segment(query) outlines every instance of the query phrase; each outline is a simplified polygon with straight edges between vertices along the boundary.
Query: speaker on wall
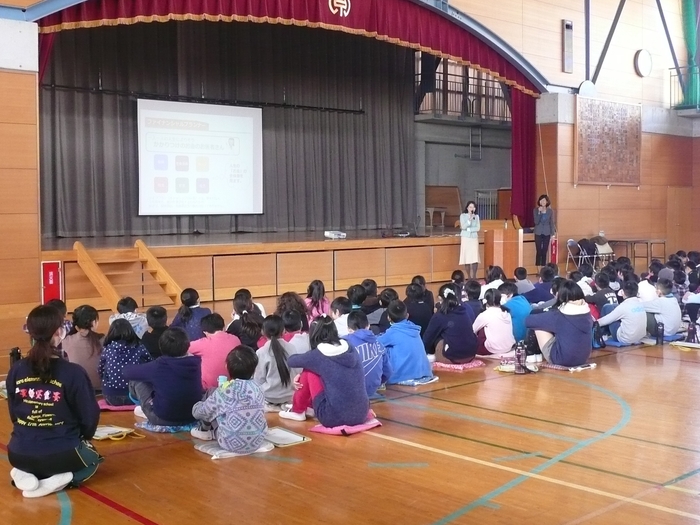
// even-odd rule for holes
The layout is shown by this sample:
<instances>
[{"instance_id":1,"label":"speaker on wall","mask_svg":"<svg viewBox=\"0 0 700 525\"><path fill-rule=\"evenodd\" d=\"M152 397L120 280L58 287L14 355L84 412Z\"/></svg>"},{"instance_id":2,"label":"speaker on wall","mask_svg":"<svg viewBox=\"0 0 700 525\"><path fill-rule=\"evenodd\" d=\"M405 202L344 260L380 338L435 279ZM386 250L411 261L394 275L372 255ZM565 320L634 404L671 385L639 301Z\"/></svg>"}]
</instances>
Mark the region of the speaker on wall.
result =
<instances>
[{"instance_id":1,"label":"speaker on wall","mask_svg":"<svg viewBox=\"0 0 700 525\"><path fill-rule=\"evenodd\" d=\"M566 73L573 73L573 22L570 20L562 20L562 71Z\"/></svg>"}]
</instances>

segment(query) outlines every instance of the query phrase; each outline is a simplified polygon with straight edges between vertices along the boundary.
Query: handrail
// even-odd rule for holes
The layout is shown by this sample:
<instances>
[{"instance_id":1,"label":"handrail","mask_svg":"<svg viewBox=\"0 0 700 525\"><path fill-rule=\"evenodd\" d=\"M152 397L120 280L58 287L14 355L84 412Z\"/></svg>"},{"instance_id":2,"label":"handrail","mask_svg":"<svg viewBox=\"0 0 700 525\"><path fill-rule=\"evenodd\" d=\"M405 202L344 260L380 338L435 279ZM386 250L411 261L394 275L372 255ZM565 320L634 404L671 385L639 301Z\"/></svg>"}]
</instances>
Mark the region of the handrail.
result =
<instances>
[{"instance_id":1,"label":"handrail","mask_svg":"<svg viewBox=\"0 0 700 525\"><path fill-rule=\"evenodd\" d=\"M121 297L110 281L100 268L98 264L93 260L84 246L80 241L76 241L73 246L76 253L78 264L90 281L95 287L102 298L106 301L110 308L114 310Z\"/></svg>"},{"instance_id":2,"label":"handrail","mask_svg":"<svg viewBox=\"0 0 700 525\"><path fill-rule=\"evenodd\" d=\"M182 292L182 288L178 284L170 275L142 240L138 239L134 245L137 249L144 268L145 269L155 272L154 278L165 283L163 286L165 293L174 300L177 300Z\"/></svg>"}]
</instances>

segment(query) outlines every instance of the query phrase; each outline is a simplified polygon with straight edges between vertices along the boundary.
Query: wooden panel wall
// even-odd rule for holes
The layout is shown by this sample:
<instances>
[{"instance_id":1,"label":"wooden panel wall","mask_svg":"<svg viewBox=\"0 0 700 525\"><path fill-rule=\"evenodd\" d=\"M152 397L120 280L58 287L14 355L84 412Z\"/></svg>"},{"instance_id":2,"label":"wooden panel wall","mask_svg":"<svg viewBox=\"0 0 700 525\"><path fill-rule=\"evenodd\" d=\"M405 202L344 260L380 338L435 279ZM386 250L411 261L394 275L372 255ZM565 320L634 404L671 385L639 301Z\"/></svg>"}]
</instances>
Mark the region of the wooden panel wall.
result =
<instances>
[{"instance_id":1,"label":"wooden panel wall","mask_svg":"<svg viewBox=\"0 0 700 525\"><path fill-rule=\"evenodd\" d=\"M450 0L450 4L485 25L517 50L553 84L578 87L585 78L584 14L584 2L577 0L502 0L494 10L494 4L488 0ZM674 66L656 4L654 0L627 0L596 85L601 98L623 102L642 103L657 106L667 105L669 97L668 70ZM593 74L620 0L599 0L592 3L591 32L591 74ZM684 43L679 2L661 2L680 64L686 64L686 52ZM573 47L574 73L562 73L562 38L561 27L563 19L572 21L574 29ZM634 53L641 48L649 50L653 58L653 71L649 77L641 78L636 75L633 63Z\"/></svg>"},{"instance_id":2,"label":"wooden panel wall","mask_svg":"<svg viewBox=\"0 0 700 525\"><path fill-rule=\"evenodd\" d=\"M0 296L0 373L6 366L4 356L9 348L15 346L28 347L28 338L21 329L28 311L40 302L41 293L40 266L40 236L38 194L37 74L24 72L0 71L0 193L3 197L3 204L0 208L0 236L3 240L5 249L0 254Z\"/></svg>"},{"instance_id":3,"label":"wooden panel wall","mask_svg":"<svg viewBox=\"0 0 700 525\"><path fill-rule=\"evenodd\" d=\"M305 295L309 283L315 279L321 279L329 290L334 279L333 260L333 252L329 251L325 252L314 252L286 253L277 255L277 289L280 294L290 290Z\"/></svg>"},{"instance_id":4,"label":"wooden panel wall","mask_svg":"<svg viewBox=\"0 0 700 525\"><path fill-rule=\"evenodd\" d=\"M195 288L199 293L201 302L213 301L213 280L212 257L208 256L198 257L162 258L159 260L166 270L182 288ZM176 302L179 302L179 297Z\"/></svg>"},{"instance_id":5,"label":"wooden panel wall","mask_svg":"<svg viewBox=\"0 0 700 525\"><path fill-rule=\"evenodd\" d=\"M334 290L344 293L352 285L361 283L365 279L374 279L379 287L383 287L386 283L386 249L375 249L339 251L335 251L335 279Z\"/></svg>"},{"instance_id":6,"label":"wooden panel wall","mask_svg":"<svg viewBox=\"0 0 700 525\"><path fill-rule=\"evenodd\" d=\"M386 253L386 282L387 286L407 285L415 275L420 274L427 277L432 274L432 262L431 247L426 246L424 247L398 248L387 248Z\"/></svg>"},{"instance_id":7,"label":"wooden panel wall","mask_svg":"<svg viewBox=\"0 0 700 525\"><path fill-rule=\"evenodd\" d=\"M256 254L252 255L238 255L214 257L214 294L217 301L232 299L236 291L241 288L247 288L254 297L277 296L276 277L277 262L275 254Z\"/></svg>"}]
</instances>

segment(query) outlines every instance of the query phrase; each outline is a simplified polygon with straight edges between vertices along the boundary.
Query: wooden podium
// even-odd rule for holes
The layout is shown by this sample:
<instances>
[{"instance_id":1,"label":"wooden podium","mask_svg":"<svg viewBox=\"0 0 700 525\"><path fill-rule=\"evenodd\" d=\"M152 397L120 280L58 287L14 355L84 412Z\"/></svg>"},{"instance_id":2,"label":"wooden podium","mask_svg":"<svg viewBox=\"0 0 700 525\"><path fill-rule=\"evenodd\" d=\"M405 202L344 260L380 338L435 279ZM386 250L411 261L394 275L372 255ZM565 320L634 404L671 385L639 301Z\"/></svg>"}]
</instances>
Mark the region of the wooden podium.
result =
<instances>
[{"instance_id":1,"label":"wooden podium","mask_svg":"<svg viewBox=\"0 0 700 525\"><path fill-rule=\"evenodd\" d=\"M523 265L523 230L512 227L510 220L509 228L489 229L484 231L484 270L486 273L489 265L497 265L502 267L507 277L512 278L515 268Z\"/></svg>"}]
</instances>

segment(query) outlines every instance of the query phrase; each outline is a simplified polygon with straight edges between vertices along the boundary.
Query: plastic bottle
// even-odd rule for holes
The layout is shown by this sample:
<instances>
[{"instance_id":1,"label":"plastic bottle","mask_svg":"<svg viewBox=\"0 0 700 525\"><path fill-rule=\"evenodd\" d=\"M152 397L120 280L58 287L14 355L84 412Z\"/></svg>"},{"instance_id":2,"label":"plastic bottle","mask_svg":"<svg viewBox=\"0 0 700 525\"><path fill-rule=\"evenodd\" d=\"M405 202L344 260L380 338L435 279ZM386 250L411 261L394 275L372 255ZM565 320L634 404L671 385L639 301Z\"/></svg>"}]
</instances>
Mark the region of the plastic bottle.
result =
<instances>
[{"instance_id":1,"label":"plastic bottle","mask_svg":"<svg viewBox=\"0 0 700 525\"><path fill-rule=\"evenodd\" d=\"M228 380L227 376L223 375L219 375L221 376L218 376L218 386L220 387L224 385Z\"/></svg>"},{"instance_id":2,"label":"plastic bottle","mask_svg":"<svg viewBox=\"0 0 700 525\"><path fill-rule=\"evenodd\" d=\"M517 374L525 374L526 372L525 367L525 363L526 359L524 346L523 346L522 342L518 342L515 349L515 363L514 372Z\"/></svg>"},{"instance_id":3,"label":"plastic bottle","mask_svg":"<svg viewBox=\"0 0 700 525\"><path fill-rule=\"evenodd\" d=\"M659 345L663 345L664 341L664 324L660 322L657 323L657 327L656 344Z\"/></svg>"},{"instance_id":4,"label":"plastic bottle","mask_svg":"<svg viewBox=\"0 0 700 525\"><path fill-rule=\"evenodd\" d=\"M11 349L9 353L10 367L15 363L22 359L22 357L21 350L17 347Z\"/></svg>"}]
</instances>

